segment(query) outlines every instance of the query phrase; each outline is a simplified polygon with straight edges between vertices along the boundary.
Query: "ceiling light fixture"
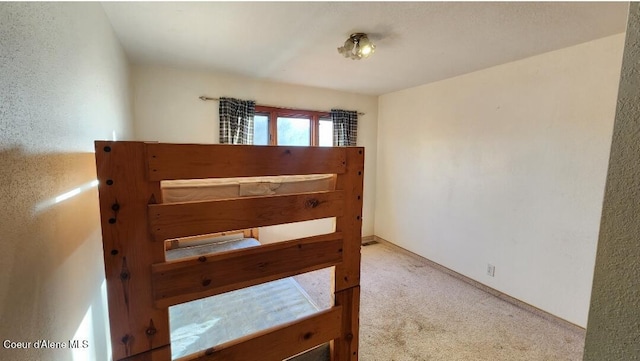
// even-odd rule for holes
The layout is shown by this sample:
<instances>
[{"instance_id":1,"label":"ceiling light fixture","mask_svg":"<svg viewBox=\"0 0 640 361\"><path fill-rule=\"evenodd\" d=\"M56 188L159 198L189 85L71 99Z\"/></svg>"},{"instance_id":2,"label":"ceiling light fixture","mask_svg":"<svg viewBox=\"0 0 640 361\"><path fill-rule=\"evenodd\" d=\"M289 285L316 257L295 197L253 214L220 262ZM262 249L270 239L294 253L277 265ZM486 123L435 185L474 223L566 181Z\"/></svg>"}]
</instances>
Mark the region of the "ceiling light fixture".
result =
<instances>
[{"instance_id":1,"label":"ceiling light fixture","mask_svg":"<svg viewBox=\"0 0 640 361\"><path fill-rule=\"evenodd\" d=\"M358 60L368 57L375 52L375 46L368 38L367 34L363 33L354 33L345 41L344 46L338 48L338 52L346 58L350 58L353 60Z\"/></svg>"}]
</instances>

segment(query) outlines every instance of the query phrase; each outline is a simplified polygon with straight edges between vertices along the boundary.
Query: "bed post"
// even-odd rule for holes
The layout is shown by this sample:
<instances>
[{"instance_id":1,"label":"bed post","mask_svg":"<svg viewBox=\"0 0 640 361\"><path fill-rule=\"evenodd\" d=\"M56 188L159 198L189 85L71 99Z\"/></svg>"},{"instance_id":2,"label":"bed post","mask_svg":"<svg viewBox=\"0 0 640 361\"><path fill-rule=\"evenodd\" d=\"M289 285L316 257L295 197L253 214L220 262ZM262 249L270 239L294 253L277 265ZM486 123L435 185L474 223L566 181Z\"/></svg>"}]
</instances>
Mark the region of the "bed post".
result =
<instances>
[{"instance_id":1,"label":"bed post","mask_svg":"<svg viewBox=\"0 0 640 361\"><path fill-rule=\"evenodd\" d=\"M161 202L160 182L148 182L146 144L142 142L121 142L95 141L96 158L105 268L107 286L112 354L114 360L167 360L171 358L168 308L156 309L153 300L150 264L164 262L164 242L154 242L147 226L148 219L147 204Z\"/></svg>"},{"instance_id":2,"label":"bed post","mask_svg":"<svg viewBox=\"0 0 640 361\"><path fill-rule=\"evenodd\" d=\"M360 267L360 258L363 194L364 154L364 147L347 147L346 152L346 173L338 175L336 189L344 191L345 202L344 215L336 219L336 232L343 232L343 262L335 267L334 283L335 306L342 306L343 313L342 320L342 336L331 343L332 361L358 361L359 325Z\"/></svg>"}]
</instances>

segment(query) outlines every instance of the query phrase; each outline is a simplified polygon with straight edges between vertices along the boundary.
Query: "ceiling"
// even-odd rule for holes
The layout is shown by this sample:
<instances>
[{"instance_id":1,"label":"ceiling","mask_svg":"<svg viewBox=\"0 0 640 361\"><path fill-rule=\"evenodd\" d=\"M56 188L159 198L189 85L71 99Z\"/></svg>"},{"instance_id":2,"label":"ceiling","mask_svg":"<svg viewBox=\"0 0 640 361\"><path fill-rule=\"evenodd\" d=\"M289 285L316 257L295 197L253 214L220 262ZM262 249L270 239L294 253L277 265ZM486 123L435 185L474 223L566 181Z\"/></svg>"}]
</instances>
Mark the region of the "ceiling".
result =
<instances>
[{"instance_id":1,"label":"ceiling","mask_svg":"<svg viewBox=\"0 0 640 361\"><path fill-rule=\"evenodd\" d=\"M319 87L364 94L379 95L463 74L615 34L625 32L628 4L624 2L103 2L103 6L114 29L131 61L135 64L154 64L231 73L272 81ZM371 58L358 61L344 58L336 50L353 32L367 32L378 48Z\"/></svg>"}]
</instances>

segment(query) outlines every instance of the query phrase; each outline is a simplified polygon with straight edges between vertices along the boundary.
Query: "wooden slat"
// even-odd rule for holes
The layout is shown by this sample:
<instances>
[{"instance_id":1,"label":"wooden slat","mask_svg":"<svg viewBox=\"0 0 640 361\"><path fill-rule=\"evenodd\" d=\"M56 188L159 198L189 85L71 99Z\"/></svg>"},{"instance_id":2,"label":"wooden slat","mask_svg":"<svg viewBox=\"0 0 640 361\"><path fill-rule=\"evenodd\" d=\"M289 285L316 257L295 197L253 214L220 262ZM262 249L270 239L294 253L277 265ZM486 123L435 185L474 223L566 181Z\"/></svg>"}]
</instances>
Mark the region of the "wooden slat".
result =
<instances>
[{"instance_id":1,"label":"wooden slat","mask_svg":"<svg viewBox=\"0 0 640 361\"><path fill-rule=\"evenodd\" d=\"M319 147L263 146L226 145L172 144L149 143L147 146L149 157L148 163L150 180L154 181L163 180L219 177L230 177L307 174L343 173L345 169L345 153L343 148Z\"/></svg>"},{"instance_id":2,"label":"wooden slat","mask_svg":"<svg viewBox=\"0 0 640 361\"><path fill-rule=\"evenodd\" d=\"M153 242L147 226L147 204L161 200L160 183L147 181L145 144L136 142L107 142L97 141L96 146L96 158L105 268L107 288L112 352L114 361L164 346L169 344L169 332L168 310L155 308L152 291L150 265L164 260L164 248L162 243Z\"/></svg>"},{"instance_id":3,"label":"wooden slat","mask_svg":"<svg viewBox=\"0 0 640 361\"><path fill-rule=\"evenodd\" d=\"M316 219L343 215L342 210L343 191L323 191L296 194L239 198L235 199L196 202L149 205L149 212L150 228L156 240L161 241L167 239L202 234L213 233Z\"/></svg>"},{"instance_id":4,"label":"wooden slat","mask_svg":"<svg viewBox=\"0 0 640 361\"><path fill-rule=\"evenodd\" d=\"M164 307L274 280L335 265L342 261L342 233L328 234L244 249L223 252L197 257L156 264L152 266L154 293L157 307Z\"/></svg>"},{"instance_id":5,"label":"wooden slat","mask_svg":"<svg viewBox=\"0 0 640 361\"><path fill-rule=\"evenodd\" d=\"M360 284L360 269L361 257L360 253L361 241L363 194L364 164L364 148L356 147L346 148L347 152L347 168L345 173L338 176L336 188L344 191L345 206L343 216L336 218L336 230L344 233L344 246L343 263L335 268L335 291L343 290Z\"/></svg>"},{"instance_id":6,"label":"wooden slat","mask_svg":"<svg viewBox=\"0 0 640 361\"><path fill-rule=\"evenodd\" d=\"M157 348L146 352L122 359L121 361L167 361L171 360L171 350L170 346L162 346L164 347Z\"/></svg>"},{"instance_id":7,"label":"wooden slat","mask_svg":"<svg viewBox=\"0 0 640 361\"><path fill-rule=\"evenodd\" d=\"M305 318L280 326L268 329L256 334L228 342L202 352L182 358L178 361L208 360L212 361L216 360L233 361L248 361L252 360L269 361L279 361L327 342L340 336L343 312L342 307L338 306Z\"/></svg>"},{"instance_id":8,"label":"wooden slat","mask_svg":"<svg viewBox=\"0 0 640 361\"><path fill-rule=\"evenodd\" d=\"M214 238L228 236L233 236L239 239L243 238L251 238L251 230L240 230L236 231L228 232L223 232L208 234L193 236L186 237L182 237L175 239L167 240L165 243L165 250L175 249L203 243L210 243L214 241Z\"/></svg>"},{"instance_id":9,"label":"wooden slat","mask_svg":"<svg viewBox=\"0 0 640 361\"><path fill-rule=\"evenodd\" d=\"M359 317L360 295L360 287L357 286L335 293L335 302L337 306L341 306L343 310L341 332L341 337L334 340L331 344L331 349L334 361L358 361L359 337Z\"/></svg>"}]
</instances>

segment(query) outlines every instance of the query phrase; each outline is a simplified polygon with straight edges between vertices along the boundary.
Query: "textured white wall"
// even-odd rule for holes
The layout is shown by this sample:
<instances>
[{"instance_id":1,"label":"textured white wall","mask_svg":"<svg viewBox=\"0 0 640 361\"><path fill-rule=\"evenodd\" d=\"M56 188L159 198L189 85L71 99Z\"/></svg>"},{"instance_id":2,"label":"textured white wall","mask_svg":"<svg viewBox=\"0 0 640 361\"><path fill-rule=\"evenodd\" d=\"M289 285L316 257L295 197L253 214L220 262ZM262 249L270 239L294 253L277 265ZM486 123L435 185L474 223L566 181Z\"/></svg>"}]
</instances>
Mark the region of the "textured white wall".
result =
<instances>
[{"instance_id":1,"label":"textured white wall","mask_svg":"<svg viewBox=\"0 0 640 361\"><path fill-rule=\"evenodd\" d=\"M0 349L0 357L4 360L106 360L110 351L105 323L106 312L102 292L104 278L97 192L90 182L96 178L93 145L94 139L110 139L114 131L121 140L132 136L128 63L101 6L96 3L0 3L0 165L0 202L4 209L0 218L0 266L0 340L33 341L41 339L62 343L74 338L89 340L89 348L82 350L27 349L15 350Z\"/></svg>"},{"instance_id":2,"label":"textured white wall","mask_svg":"<svg viewBox=\"0 0 640 361\"><path fill-rule=\"evenodd\" d=\"M584 361L640 361L640 121L640 36L640 3L635 2L630 4L630 10L619 91L618 101L600 231L586 339Z\"/></svg>"},{"instance_id":3,"label":"textured white wall","mask_svg":"<svg viewBox=\"0 0 640 361\"><path fill-rule=\"evenodd\" d=\"M256 100L258 104L314 110L329 110L334 107L367 113L363 116L359 116L358 145L365 147L365 166L363 220L363 236L373 235L375 184L375 174L377 135L377 97L342 92L316 88L261 81L254 79L202 71L191 71L164 67L146 66L134 66L132 71L134 94L135 134L137 139L153 141L196 143L218 143L219 122L218 113L218 102L214 101L203 102L197 98L202 95L217 97L224 96ZM264 241L273 238L267 229L262 234ZM287 228L287 237L298 232L294 228ZM302 225L304 231L309 225Z\"/></svg>"},{"instance_id":4,"label":"textured white wall","mask_svg":"<svg viewBox=\"0 0 640 361\"><path fill-rule=\"evenodd\" d=\"M612 128L623 44L623 35L617 35L438 82L381 96L379 101L378 154L375 234L493 288L584 327L586 323L598 229ZM486 276L487 263L496 265L495 277Z\"/></svg>"}]
</instances>

